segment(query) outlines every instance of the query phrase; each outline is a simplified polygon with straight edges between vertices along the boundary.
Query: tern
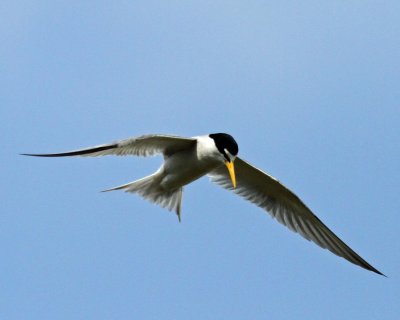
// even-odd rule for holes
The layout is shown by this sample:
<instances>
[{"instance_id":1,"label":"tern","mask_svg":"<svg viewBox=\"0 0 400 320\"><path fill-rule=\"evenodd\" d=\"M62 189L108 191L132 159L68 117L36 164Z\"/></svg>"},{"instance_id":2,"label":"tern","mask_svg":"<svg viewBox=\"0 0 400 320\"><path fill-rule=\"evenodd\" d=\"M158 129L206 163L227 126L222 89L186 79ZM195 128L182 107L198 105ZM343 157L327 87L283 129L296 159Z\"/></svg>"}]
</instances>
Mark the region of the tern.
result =
<instances>
[{"instance_id":1,"label":"tern","mask_svg":"<svg viewBox=\"0 0 400 320\"><path fill-rule=\"evenodd\" d=\"M171 135L154 134L141 136L92 147L63 153L41 154L22 154L27 156L50 157L81 156L90 157L109 155L123 156L127 155L140 156L150 156L162 154L164 158L164 162L156 172L141 179L103 191L122 190L139 195L145 199L176 213L180 222L183 187L205 175L209 176L212 181L246 199L263 209L279 222L306 239L363 268L384 276L383 274L363 259L328 228L303 202L300 198L273 177L238 157L239 149L235 139L230 135L223 132L189 138Z\"/></svg>"}]
</instances>

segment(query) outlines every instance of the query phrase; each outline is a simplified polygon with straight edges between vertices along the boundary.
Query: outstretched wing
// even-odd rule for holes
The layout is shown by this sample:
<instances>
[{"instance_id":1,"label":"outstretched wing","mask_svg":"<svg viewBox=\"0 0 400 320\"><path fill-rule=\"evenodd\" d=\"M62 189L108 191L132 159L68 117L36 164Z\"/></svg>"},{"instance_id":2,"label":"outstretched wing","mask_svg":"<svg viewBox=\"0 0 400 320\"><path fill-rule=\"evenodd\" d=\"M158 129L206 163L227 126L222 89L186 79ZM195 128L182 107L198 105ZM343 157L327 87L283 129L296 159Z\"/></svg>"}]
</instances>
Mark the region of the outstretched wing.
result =
<instances>
[{"instance_id":1,"label":"outstretched wing","mask_svg":"<svg viewBox=\"0 0 400 320\"><path fill-rule=\"evenodd\" d=\"M145 156L151 156L159 154L169 155L191 147L196 144L196 139L169 135L145 135L114 142L109 144L105 144L83 149L76 150L62 153L42 154L24 154L22 155L45 157L83 156L88 156L93 157L98 156L111 155L126 156L124 155Z\"/></svg>"},{"instance_id":2,"label":"outstretched wing","mask_svg":"<svg viewBox=\"0 0 400 320\"><path fill-rule=\"evenodd\" d=\"M233 188L229 174L225 167L220 167L209 173L212 181L254 203L268 212L282 224L286 226L291 230L298 233L306 239L312 241L321 247L329 250L335 254L344 258L353 263L373 272L384 275L368 263L355 252L340 239L316 216L312 212L298 197L277 180L256 167L237 157L234 162L237 182L237 187Z\"/></svg>"}]
</instances>

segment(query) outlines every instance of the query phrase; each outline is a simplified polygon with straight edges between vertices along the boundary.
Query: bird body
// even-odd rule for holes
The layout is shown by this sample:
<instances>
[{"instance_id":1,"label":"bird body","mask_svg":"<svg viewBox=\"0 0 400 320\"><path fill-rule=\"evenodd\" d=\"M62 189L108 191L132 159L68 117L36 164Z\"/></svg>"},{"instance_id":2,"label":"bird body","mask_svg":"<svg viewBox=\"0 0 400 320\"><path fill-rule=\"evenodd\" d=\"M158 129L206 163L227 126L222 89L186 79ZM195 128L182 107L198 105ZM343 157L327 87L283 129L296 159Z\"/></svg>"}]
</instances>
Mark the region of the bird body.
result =
<instances>
[{"instance_id":1,"label":"bird body","mask_svg":"<svg viewBox=\"0 0 400 320\"><path fill-rule=\"evenodd\" d=\"M162 175L163 173L163 178L161 182L161 186L166 189L182 187L200 178L219 166L223 166L223 162L221 162L221 155L215 147L213 140L207 136L193 137L198 142L191 148L187 149L166 157L164 163L159 170Z\"/></svg>"},{"instance_id":2,"label":"bird body","mask_svg":"<svg viewBox=\"0 0 400 320\"><path fill-rule=\"evenodd\" d=\"M199 136L193 138L196 142L187 148L170 154L164 154L164 162L156 172L144 178L113 188L103 191L124 190L127 192L136 193L146 199L163 207L176 212L180 221L181 215L182 187L200 178L223 164L220 159L222 156L216 148L213 140L208 136Z\"/></svg>"},{"instance_id":3,"label":"bird body","mask_svg":"<svg viewBox=\"0 0 400 320\"><path fill-rule=\"evenodd\" d=\"M230 190L263 209L279 222L308 240L361 267L379 274L384 275L363 259L340 239L291 191L276 179L237 156L239 151L237 143L232 136L224 133L217 133L189 138L167 135L146 135L70 152L50 154L25 154L23 155L46 157L122 155L149 156L160 154L164 155L164 162L156 172L144 178L106 190L104 191L121 190L137 194L150 201L176 213L180 222L183 191L183 187L205 175L209 176L211 180L226 189Z\"/></svg>"}]
</instances>

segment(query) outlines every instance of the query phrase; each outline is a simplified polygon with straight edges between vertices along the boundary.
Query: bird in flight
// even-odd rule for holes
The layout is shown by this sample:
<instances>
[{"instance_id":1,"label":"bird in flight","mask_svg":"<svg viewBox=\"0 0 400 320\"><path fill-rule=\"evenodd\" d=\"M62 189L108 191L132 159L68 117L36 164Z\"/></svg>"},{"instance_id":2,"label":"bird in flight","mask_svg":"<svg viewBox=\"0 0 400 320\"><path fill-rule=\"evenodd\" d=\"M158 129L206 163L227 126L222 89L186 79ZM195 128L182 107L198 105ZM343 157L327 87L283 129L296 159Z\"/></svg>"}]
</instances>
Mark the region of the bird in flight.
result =
<instances>
[{"instance_id":1,"label":"bird in flight","mask_svg":"<svg viewBox=\"0 0 400 320\"><path fill-rule=\"evenodd\" d=\"M384 275L362 258L338 237L303 203L301 199L273 177L238 157L239 148L237 143L231 135L223 132L189 138L170 135L152 134L135 137L107 144L63 153L41 154L22 154L27 156L50 157L81 156L90 157L109 155L117 155L150 156L162 154L164 158L164 162L156 172L141 179L103 191L122 190L139 195L145 199L171 211L175 211L180 222L183 187L205 175L209 176L212 181L246 199L263 209L279 222L308 240L361 267L381 275Z\"/></svg>"}]
</instances>

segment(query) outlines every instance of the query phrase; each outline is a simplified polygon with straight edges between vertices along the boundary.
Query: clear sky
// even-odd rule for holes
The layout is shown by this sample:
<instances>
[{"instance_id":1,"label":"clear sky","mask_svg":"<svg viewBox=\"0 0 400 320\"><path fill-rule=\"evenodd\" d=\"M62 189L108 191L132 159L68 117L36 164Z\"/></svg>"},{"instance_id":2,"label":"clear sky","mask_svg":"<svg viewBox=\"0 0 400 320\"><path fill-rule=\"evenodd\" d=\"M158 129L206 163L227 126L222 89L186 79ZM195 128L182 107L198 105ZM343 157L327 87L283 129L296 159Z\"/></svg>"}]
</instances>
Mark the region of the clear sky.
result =
<instances>
[{"instance_id":1,"label":"clear sky","mask_svg":"<svg viewBox=\"0 0 400 320\"><path fill-rule=\"evenodd\" d=\"M1 140L0 288L0 319L399 319L400 307L400 199L399 195L400 133L400 1L111 1L4 1L0 5L0 134ZM181 225L175 215L137 197L120 192L102 194L98 191L143 177L157 169L162 158L74 158L50 159L22 157L18 153L59 152L149 133L164 133L192 136L213 132L230 132L239 143L240 156L270 173L299 195L314 212L351 247L389 278L363 270L290 232L257 207L224 190L204 178L185 188Z\"/></svg>"}]
</instances>

